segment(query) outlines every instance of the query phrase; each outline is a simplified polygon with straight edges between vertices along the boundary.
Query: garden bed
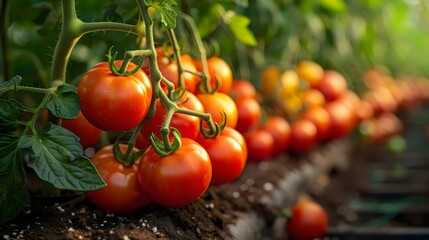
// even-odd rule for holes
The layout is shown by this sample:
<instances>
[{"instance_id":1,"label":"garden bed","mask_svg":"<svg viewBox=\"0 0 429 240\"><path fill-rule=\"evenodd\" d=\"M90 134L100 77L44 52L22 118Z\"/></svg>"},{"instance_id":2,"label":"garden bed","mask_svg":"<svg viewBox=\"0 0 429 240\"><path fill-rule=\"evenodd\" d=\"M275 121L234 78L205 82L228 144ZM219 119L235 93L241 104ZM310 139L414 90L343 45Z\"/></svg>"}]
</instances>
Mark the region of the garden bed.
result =
<instances>
[{"instance_id":1,"label":"garden bed","mask_svg":"<svg viewBox=\"0 0 429 240\"><path fill-rule=\"evenodd\" d=\"M280 155L268 161L257 164L249 163L240 178L231 183L216 187L210 187L202 197L187 207L169 209L156 206L149 206L139 211L126 214L111 214L100 211L90 204L83 195L79 194L66 197L48 198L32 197L30 206L26 207L18 217L0 227L3 238L46 239L260 239L264 237L273 238L284 238L282 211L296 202L299 195L310 190L317 192L328 184L328 174L334 169L342 169L347 166L350 152L350 141L345 139L326 144L303 156Z\"/></svg>"}]
</instances>

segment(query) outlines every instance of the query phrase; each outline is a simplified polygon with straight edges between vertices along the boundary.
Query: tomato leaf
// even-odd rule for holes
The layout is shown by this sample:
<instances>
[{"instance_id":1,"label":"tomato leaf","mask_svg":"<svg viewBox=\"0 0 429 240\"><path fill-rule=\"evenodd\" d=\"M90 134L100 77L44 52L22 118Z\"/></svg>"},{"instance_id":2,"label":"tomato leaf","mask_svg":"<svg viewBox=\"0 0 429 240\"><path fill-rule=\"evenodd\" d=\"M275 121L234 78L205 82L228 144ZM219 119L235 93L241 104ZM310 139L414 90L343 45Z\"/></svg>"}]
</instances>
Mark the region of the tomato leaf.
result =
<instances>
[{"instance_id":1,"label":"tomato leaf","mask_svg":"<svg viewBox=\"0 0 429 240\"><path fill-rule=\"evenodd\" d=\"M65 119L75 119L80 111L80 105L76 87L68 84L63 84L58 86L57 90L51 100L47 104L46 106L51 112L54 116Z\"/></svg>"},{"instance_id":2,"label":"tomato leaf","mask_svg":"<svg viewBox=\"0 0 429 240\"><path fill-rule=\"evenodd\" d=\"M176 26L176 18L177 14L174 9L174 8L177 4L178 3L174 0L155 0L147 2L152 2L147 5L153 7L157 9L161 16L161 22L168 28L175 28Z\"/></svg>"},{"instance_id":3,"label":"tomato leaf","mask_svg":"<svg viewBox=\"0 0 429 240\"><path fill-rule=\"evenodd\" d=\"M19 141L18 148L31 148L31 152L28 166L34 169L37 175L42 179L48 181L58 188L64 189L81 191L90 190L96 190L106 185L100 177L89 159L82 155L82 148L78 142L79 138L71 132L59 126L48 123L41 135L26 136Z\"/></svg>"},{"instance_id":4,"label":"tomato leaf","mask_svg":"<svg viewBox=\"0 0 429 240\"><path fill-rule=\"evenodd\" d=\"M29 201L29 195L26 186L26 178L21 157L21 150L17 148L18 138L4 135L0 135L0 212L0 224L16 216L24 206L28 205Z\"/></svg>"},{"instance_id":5,"label":"tomato leaf","mask_svg":"<svg viewBox=\"0 0 429 240\"><path fill-rule=\"evenodd\" d=\"M0 100L0 132L10 132L16 130L19 123L18 118L20 114L20 110L24 109L23 108L19 103L12 99L7 100L1 99Z\"/></svg>"},{"instance_id":6,"label":"tomato leaf","mask_svg":"<svg viewBox=\"0 0 429 240\"><path fill-rule=\"evenodd\" d=\"M248 17L241 15L235 15L229 20L228 25L231 31L236 38L243 43L250 46L256 46L257 42L254 35L249 29L248 27L250 23L250 19Z\"/></svg>"},{"instance_id":7,"label":"tomato leaf","mask_svg":"<svg viewBox=\"0 0 429 240\"><path fill-rule=\"evenodd\" d=\"M342 0L319 0L319 2L320 6L324 7L324 8L333 12L344 12L347 8L347 7L346 3Z\"/></svg>"}]
</instances>

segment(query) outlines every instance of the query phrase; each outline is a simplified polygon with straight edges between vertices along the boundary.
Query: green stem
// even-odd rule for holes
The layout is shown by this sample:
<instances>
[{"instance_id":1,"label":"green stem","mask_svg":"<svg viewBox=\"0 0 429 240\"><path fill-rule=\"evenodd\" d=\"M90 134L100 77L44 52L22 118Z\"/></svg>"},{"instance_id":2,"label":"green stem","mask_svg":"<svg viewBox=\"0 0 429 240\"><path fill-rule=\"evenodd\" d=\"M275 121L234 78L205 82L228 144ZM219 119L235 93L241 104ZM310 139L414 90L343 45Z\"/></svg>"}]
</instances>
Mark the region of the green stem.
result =
<instances>
[{"instance_id":1,"label":"green stem","mask_svg":"<svg viewBox=\"0 0 429 240\"><path fill-rule=\"evenodd\" d=\"M152 51L148 50L133 50L131 51L127 51L125 52L123 61L119 70L119 73L124 74L125 74L128 67L128 65L134 57L140 56L144 56L143 57L152 55Z\"/></svg>"},{"instance_id":2,"label":"green stem","mask_svg":"<svg viewBox=\"0 0 429 240\"><path fill-rule=\"evenodd\" d=\"M55 88L50 88L48 89L32 87L24 86L11 86L9 87L1 88L0 91L0 96L6 92L9 91L13 90L20 91L25 91L37 93L44 93L52 91Z\"/></svg>"},{"instance_id":3,"label":"green stem","mask_svg":"<svg viewBox=\"0 0 429 240\"><path fill-rule=\"evenodd\" d=\"M184 81L182 74L184 71L181 58L181 54L179 46L174 29L168 29L168 35L172 44L173 48L173 51L176 59L178 72L178 88L182 87L186 87Z\"/></svg>"},{"instance_id":4,"label":"green stem","mask_svg":"<svg viewBox=\"0 0 429 240\"><path fill-rule=\"evenodd\" d=\"M207 93L212 93L213 91L211 85L210 76L207 63L207 54L202 41L196 25L193 19L189 16L185 14L180 14L179 16L183 18L190 28L195 42L199 51L200 55L200 58L202 66L203 76L201 80L204 87Z\"/></svg>"},{"instance_id":5,"label":"green stem","mask_svg":"<svg viewBox=\"0 0 429 240\"><path fill-rule=\"evenodd\" d=\"M165 151L169 152L172 148L170 143L169 134L170 133L169 126L173 116L176 111L176 109L174 108L170 108L167 112L164 119L163 125L160 131L161 131L162 139L164 144L165 150Z\"/></svg>"},{"instance_id":6,"label":"green stem","mask_svg":"<svg viewBox=\"0 0 429 240\"><path fill-rule=\"evenodd\" d=\"M210 113L203 113L190 110L182 108L178 108L176 112L179 113L194 116L198 117L202 119L206 122L207 122L210 132L209 136L216 136L220 134L220 131L217 131L216 123L214 121Z\"/></svg>"},{"instance_id":7,"label":"green stem","mask_svg":"<svg viewBox=\"0 0 429 240\"><path fill-rule=\"evenodd\" d=\"M111 22L97 22L87 23L83 22L77 17L75 7L75 0L63 0L62 11L63 19L63 23L59 39L55 48L53 59L51 81L58 80L65 82L66 76L66 68L71 52L78 41L84 34L97 31L107 31L105 30L119 31L131 33L138 35L144 35L139 30L137 25L133 25Z\"/></svg>"},{"instance_id":8,"label":"green stem","mask_svg":"<svg viewBox=\"0 0 429 240\"><path fill-rule=\"evenodd\" d=\"M48 91L45 91L45 95L38 107L34 110L32 118L27 122L25 129L21 132L20 138L21 138L27 135L27 133L31 128L33 135L37 135L37 131L35 127L35 124L43 108L46 104L51 98L53 94L53 93L52 89L45 89Z\"/></svg>"}]
</instances>

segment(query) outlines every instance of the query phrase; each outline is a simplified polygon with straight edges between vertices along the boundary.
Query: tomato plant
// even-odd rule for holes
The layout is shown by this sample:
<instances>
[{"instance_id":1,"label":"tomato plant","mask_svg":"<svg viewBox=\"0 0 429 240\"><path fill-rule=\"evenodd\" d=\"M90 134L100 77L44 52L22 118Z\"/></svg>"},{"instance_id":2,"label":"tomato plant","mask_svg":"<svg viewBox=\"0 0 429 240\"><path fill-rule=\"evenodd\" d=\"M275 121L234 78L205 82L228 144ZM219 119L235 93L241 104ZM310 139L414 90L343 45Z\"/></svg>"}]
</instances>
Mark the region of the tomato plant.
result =
<instances>
[{"instance_id":1,"label":"tomato plant","mask_svg":"<svg viewBox=\"0 0 429 240\"><path fill-rule=\"evenodd\" d=\"M153 202L160 205L168 207L182 207L191 203L198 198L205 192L209 185L212 177L212 168L209 155L205 149L199 144L192 139L183 138L181 147L173 154L162 157L157 154L153 147L149 147L140 160L139 167L139 179L142 189Z\"/></svg>"},{"instance_id":2,"label":"tomato plant","mask_svg":"<svg viewBox=\"0 0 429 240\"><path fill-rule=\"evenodd\" d=\"M321 205L315 202L308 201L304 201L299 203L294 206L291 213L291 217L286 223L285 227L288 235L291 239L296 240L310 240L323 237L327 229L328 225L328 219L327 215L325 211Z\"/></svg>"},{"instance_id":3,"label":"tomato plant","mask_svg":"<svg viewBox=\"0 0 429 240\"><path fill-rule=\"evenodd\" d=\"M238 112L237 107L232 98L226 94L219 92L211 94L200 94L202 93L196 95L202 104L204 108L205 112L210 113L212 117L215 122L220 124L223 119L223 112L226 117L226 126L233 128L235 128L237 124L238 118Z\"/></svg>"},{"instance_id":4,"label":"tomato plant","mask_svg":"<svg viewBox=\"0 0 429 240\"><path fill-rule=\"evenodd\" d=\"M245 166L247 159L247 147L244 148L240 142L229 135L236 134L241 134L232 128L225 127L229 131L224 134L225 130L219 135L214 138L210 138L200 137L198 141L201 145L207 151L209 155L212 168L212 174L211 185L219 185L227 183L232 181L238 177L242 172ZM234 131L237 133L228 133Z\"/></svg>"},{"instance_id":5,"label":"tomato plant","mask_svg":"<svg viewBox=\"0 0 429 240\"><path fill-rule=\"evenodd\" d=\"M140 69L134 74L127 76L117 76L113 74L107 62L103 62L96 65L83 76L78 85L78 93L81 105L81 111L91 124L102 130L114 132L128 130L134 127L144 119L149 109L152 96L152 88L150 80L144 72ZM127 69L131 70L136 68L136 64L130 63ZM123 61L116 61L118 68Z\"/></svg>"},{"instance_id":6,"label":"tomato plant","mask_svg":"<svg viewBox=\"0 0 429 240\"><path fill-rule=\"evenodd\" d=\"M101 130L97 128L90 123L88 121L80 111L76 119L69 120L65 119L61 120L61 125L75 134L79 137L79 141L82 146L84 149L90 147L94 146L99 140L101 135Z\"/></svg>"},{"instance_id":7,"label":"tomato plant","mask_svg":"<svg viewBox=\"0 0 429 240\"><path fill-rule=\"evenodd\" d=\"M108 145L97 151L98 152L90 159L107 185L103 188L98 190L85 192L86 197L96 206L108 212L118 213L129 212L140 208L149 204L149 200L142 190L138 178L138 160L130 167L126 167L116 159L113 153L113 145ZM128 145L119 145L121 151L126 152ZM137 149L132 150L137 152Z\"/></svg>"},{"instance_id":8,"label":"tomato plant","mask_svg":"<svg viewBox=\"0 0 429 240\"><path fill-rule=\"evenodd\" d=\"M249 132L244 135L246 142L248 150L248 160L252 162L259 162L268 160L272 156L274 152L274 144L275 144L273 136L266 129L261 128L256 129L256 130Z\"/></svg>"}]
</instances>

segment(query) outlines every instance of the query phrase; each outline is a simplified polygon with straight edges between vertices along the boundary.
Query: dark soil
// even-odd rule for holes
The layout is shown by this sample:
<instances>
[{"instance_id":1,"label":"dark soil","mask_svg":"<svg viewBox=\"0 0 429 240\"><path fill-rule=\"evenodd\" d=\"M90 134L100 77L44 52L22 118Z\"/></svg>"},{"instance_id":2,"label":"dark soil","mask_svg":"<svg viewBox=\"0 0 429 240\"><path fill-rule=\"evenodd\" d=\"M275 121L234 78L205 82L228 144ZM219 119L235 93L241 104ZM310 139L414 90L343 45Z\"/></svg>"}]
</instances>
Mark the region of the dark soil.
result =
<instances>
[{"instance_id":1,"label":"dark soil","mask_svg":"<svg viewBox=\"0 0 429 240\"><path fill-rule=\"evenodd\" d=\"M270 195L277 182L300 165L297 161L291 159L286 154L275 158L270 161L257 164L249 163L241 177L232 183L216 187L210 187L202 197L187 207L181 208L164 208L157 206L146 207L136 212L125 214L111 214L100 211L93 206L80 194L67 197L48 198L32 197L30 206L26 207L22 213L13 220L0 226L1 237L8 239L135 239L232 239L228 226L235 223L237 219L245 213L253 212L266 221L268 225L272 224L277 216L281 214L281 209L262 203L261 199Z\"/></svg>"}]
</instances>

